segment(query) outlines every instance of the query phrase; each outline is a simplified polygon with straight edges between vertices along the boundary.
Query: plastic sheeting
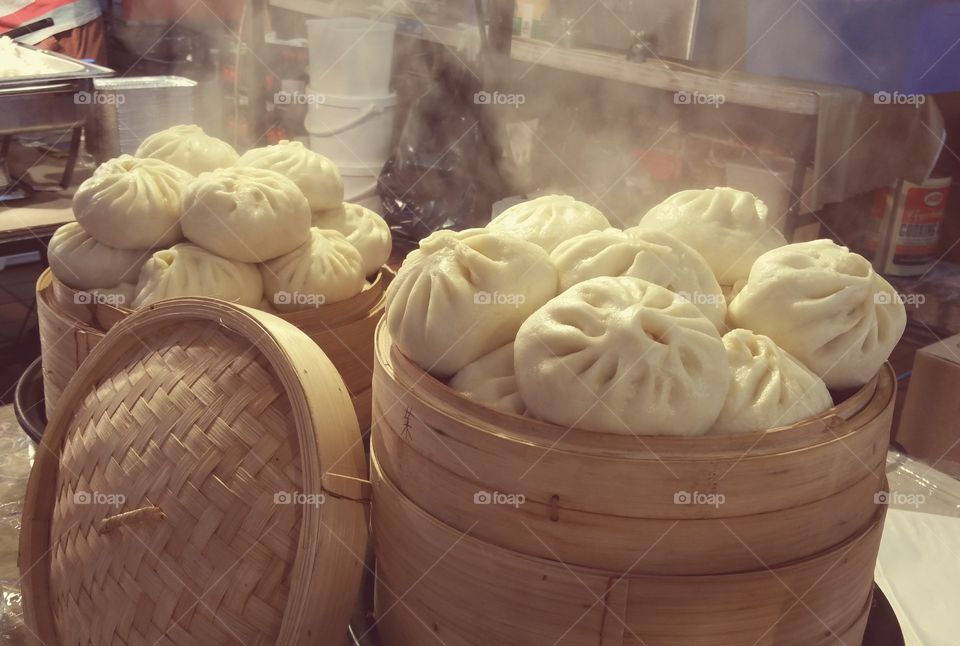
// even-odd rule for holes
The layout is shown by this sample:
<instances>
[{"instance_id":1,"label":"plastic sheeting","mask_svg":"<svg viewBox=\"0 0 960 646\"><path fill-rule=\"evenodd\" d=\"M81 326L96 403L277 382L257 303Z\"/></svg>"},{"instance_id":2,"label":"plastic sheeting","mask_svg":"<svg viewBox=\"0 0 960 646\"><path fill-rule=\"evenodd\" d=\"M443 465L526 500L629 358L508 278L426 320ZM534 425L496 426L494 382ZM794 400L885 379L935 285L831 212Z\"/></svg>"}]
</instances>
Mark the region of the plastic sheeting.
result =
<instances>
[{"instance_id":1,"label":"plastic sheeting","mask_svg":"<svg viewBox=\"0 0 960 646\"><path fill-rule=\"evenodd\" d=\"M18 541L23 500L30 468L37 448L15 422L2 422L0 426L0 596L0 645L19 645L25 643L25 630L21 618L20 576L17 564Z\"/></svg>"}]
</instances>

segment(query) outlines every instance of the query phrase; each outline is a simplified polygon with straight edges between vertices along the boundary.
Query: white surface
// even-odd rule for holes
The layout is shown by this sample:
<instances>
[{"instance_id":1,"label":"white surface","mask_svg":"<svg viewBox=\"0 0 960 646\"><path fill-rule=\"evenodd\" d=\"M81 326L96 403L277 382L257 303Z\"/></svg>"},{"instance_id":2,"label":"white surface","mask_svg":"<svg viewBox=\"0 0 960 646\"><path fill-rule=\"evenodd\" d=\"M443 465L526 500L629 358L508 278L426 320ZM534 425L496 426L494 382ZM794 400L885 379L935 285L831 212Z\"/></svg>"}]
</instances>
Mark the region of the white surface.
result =
<instances>
[{"instance_id":1,"label":"white surface","mask_svg":"<svg viewBox=\"0 0 960 646\"><path fill-rule=\"evenodd\" d=\"M309 74L312 87L322 92L337 95L388 95L393 55L393 48L396 26L388 21L375 21L357 18L308 19Z\"/></svg>"},{"instance_id":2,"label":"white surface","mask_svg":"<svg viewBox=\"0 0 960 646\"><path fill-rule=\"evenodd\" d=\"M795 162L787 158L776 158L752 163L748 160L743 162L728 162L725 169L725 179L726 185L754 194L764 202L768 209L768 219L782 234L792 197L791 192Z\"/></svg>"},{"instance_id":3,"label":"white surface","mask_svg":"<svg viewBox=\"0 0 960 646\"><path fill-rule=\"evenodd\" d=\"M385 161L368 163L353 163L335 162L340 170L344 185L344 201L361 205L372 210L377 213L381 212L382 206L377 190L377 181ZM313 144L315 143L311 136L311 149L320 152Z\"/></svg>"},{"instance_id":4,"label":"white surface","mask_svg":"<svg viewBox=\"0 0 960 646\"><path fill-rule=\"evenodd\" d=\"M270 31L265 34L265 41L269 44L281 45L285 46L301 48L308 48L308 40L303 38L283 39L278 37L275 31Z\"/></svg>"},{"instance_id":5,"label":"white surface","mask_svg":"<svg viewBox=\"0 0 960 646\"><path fill-rule=\"evenodd\" d=\"M397 100L396 94L345 97L325 94L308 87L308 111L305 121L305 127L311 138L311 149L337 162L348 161L366 161L384 159L388 156L394 125L394 113Z\"/></svg>"},{"instance_id":6,"label":"white surface","mask_svg":"<svg viewBox=\"0 0 960 646\"><path fill-rule=\"evenodd\" d=\"M907 646L954 646L960 643L960 570L960 519L914 511L890 509L886 520L876 572L876 580L891 604L900 622Z\"/></svg>"},{"instance_id":7,"label":"white surface","mask_svg":"<svg viewBox=\"0 0 960 646\"><path fill-rule=\"evenodd\" d=\"M77 72L84 68L79 64L67 61L36 51L21 46L3 35L0 39L0 77L4 78L37 76L51 74Z\"/></svg>"}]
</instances>

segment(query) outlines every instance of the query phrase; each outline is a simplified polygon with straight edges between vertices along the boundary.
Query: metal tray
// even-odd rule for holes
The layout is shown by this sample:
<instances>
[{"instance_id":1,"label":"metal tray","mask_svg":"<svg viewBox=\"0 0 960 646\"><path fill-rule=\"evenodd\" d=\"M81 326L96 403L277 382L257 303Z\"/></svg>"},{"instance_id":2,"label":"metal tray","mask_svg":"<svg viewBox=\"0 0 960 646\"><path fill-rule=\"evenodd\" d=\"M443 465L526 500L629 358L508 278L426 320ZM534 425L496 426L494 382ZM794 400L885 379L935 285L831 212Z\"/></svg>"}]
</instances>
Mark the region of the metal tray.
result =
<instances>
[{"instance_id":1,"label":"metal tray","mask_svg":"<svg viewBox=\"0 0 960 646\"><path fill-rule=\"evenodd\" d=\"M18 88L28 91L35 91L41 89L39 86L60 82L112 76L115 72L109 68L71 58L61 54L40 49L25 44L17 43L18 47L25 48L38 55L51 57L56 60L55 66L61 70L45 74L24 76L0 77L0 90Z\"/></svg>"},{"instance_id":2,"label":"metal tray","mask_svg":"<svg viewBox=\"0 0 960 646\"><path fill-rule=\"evenodd\" d=\"M196 81L181 76L164 75L160 76L118 77L97 80L94 87L101 92L123 92L145 90L167 89L176 88L191 89L197 86Z\"/></svg>"}]
</instances>

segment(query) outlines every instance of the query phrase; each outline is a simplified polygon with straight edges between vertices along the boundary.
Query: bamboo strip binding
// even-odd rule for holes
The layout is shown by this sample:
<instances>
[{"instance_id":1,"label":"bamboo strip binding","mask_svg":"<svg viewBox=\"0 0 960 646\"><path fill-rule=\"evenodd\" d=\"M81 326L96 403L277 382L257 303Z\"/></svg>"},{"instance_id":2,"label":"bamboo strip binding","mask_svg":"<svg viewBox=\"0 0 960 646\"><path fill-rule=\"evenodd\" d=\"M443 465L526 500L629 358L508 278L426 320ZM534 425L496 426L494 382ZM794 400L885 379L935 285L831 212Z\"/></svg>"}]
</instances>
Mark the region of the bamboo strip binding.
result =
<instances>
[{"instance_id":1,"label":"bamboo strip binding","mask_svg":"<svg viewBox=\"0 0 960 646\"><path fill-rule=\"evenodd\" d=\"M270 644L303 646L345 630L359 584L366 544L365 505L343 497L323 497L325 482L364 481L368 475L360 435L345 385L318 346L296 328L272 315L207 299L177 299L143 309L122 320L92 352L66 390L44 436L28 486L20 545L25 621L35 646L177 644ZM280 494L304 496L302 504L283 504ZM99 501L96 492L114 497Z\"/></svg>"}]
</instances>

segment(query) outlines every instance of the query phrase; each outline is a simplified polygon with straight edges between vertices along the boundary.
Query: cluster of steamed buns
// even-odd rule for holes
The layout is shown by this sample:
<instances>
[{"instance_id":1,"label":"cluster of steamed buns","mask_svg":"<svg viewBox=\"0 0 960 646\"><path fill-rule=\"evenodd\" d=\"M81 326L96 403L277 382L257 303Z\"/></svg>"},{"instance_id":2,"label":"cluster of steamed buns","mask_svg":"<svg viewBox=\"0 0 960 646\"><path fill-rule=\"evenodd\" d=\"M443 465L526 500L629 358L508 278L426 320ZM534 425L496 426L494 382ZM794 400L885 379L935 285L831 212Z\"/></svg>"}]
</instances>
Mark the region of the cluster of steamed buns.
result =
<instances>
[{"instance_id":1,"label":"cluster of steamed buns","mask_svg":"<svg viewBox=\"0 0 960 646\"><path fill-rule=\"evenodd\" d=\"M78 189L72 202L76 222L62 226L54 235L47 250L53 275L72 288L117 295L118 301L132 308L179 296L205 296L273 311L288 312L343 300L358 294L389 257L392 248L389 227L380 216L362 206L345 202L341 174L331 161L296 142L285 141L239 155L228 143L207 135L196 125L179 125L144 139L135 156L124 155L104 163Z\"/></svg>"},{"instance_id":2,"label":"cluster of steamed buns","mask_svg":"<svg viewBox=\"0 0 960 646\"><path fill-rule=\"evenodd\" d=\"M689 435L748 432L785 426L822 413L833 405L831 393L863 385L878 372L902 334L906 320L904 308L893 289L864 258L826 239L789 245L768 219L766 206L752 195L729 188L680 192L653 208L635 227L619 231L594 207L565 196L546 196L510 207L482 229L435 232L409 255L387 292L386 324L399 351L462 394L501 411L598 432L641 435Z\"/></svg>"}]
</instances>

